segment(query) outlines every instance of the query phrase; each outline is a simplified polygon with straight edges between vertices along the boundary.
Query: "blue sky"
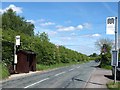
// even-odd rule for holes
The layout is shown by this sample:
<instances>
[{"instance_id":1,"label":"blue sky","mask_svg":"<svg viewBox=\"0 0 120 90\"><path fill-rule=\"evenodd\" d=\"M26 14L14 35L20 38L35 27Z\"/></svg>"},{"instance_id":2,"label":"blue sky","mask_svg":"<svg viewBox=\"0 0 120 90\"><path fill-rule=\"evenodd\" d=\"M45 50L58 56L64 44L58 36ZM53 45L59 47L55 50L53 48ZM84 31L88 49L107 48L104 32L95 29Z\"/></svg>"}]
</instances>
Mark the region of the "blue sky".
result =
<instances>
[{"instance_id":1,"label":"blue sky","mask_svg":"<svg viewBox=\"0 0 120 90\"><path fill-rule=\"evenodd\" d=\"M18 14L24 17L28 22L32 22L35 26L35 31L34 29L35 34L39 32L44 32L48 33L49 37L51 42L57 45L62 45L66 47L77 51L85 54L89 55L95 52L95 53L99 53L99 50L96 49L95 44L96 40L97 40L101 38L107 38L114 39L114 35L107 35L106 32L106 18L110 16L117 16L118 14L118 9L117 2L74 2L57 2L59 3L48 2L42 3L44 2L18 2L14 3L10 2L2 3L2 9L0 10L1 12L5 12L10 7L14 9L17 13Z\"/></svg>"}]
</instances>

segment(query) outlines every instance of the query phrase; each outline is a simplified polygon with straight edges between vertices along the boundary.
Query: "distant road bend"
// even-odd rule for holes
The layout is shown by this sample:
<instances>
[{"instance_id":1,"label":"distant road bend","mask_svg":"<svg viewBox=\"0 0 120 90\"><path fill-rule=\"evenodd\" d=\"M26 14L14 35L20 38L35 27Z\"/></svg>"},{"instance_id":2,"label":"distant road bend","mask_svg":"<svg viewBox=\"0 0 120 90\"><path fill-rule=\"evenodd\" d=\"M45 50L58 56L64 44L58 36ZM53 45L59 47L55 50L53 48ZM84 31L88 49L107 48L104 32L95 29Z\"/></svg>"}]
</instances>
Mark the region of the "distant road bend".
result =
<instances>
[{"instance_id":1,"label":"distant road bend","mask_svg":"<svg viewBox=\"0 0 120 90\"><path fill-rule=\"evenodd\" d=\"M82 64L74 65L60 68L41 73L37 73L30 75L26 77L13 78L10 80L9 80L2 82L2 88L85 88L87 83L95 69L95 65L96 66L99 64L93 61L90 61L90 62Z\"/></svg>"}]
</instances>

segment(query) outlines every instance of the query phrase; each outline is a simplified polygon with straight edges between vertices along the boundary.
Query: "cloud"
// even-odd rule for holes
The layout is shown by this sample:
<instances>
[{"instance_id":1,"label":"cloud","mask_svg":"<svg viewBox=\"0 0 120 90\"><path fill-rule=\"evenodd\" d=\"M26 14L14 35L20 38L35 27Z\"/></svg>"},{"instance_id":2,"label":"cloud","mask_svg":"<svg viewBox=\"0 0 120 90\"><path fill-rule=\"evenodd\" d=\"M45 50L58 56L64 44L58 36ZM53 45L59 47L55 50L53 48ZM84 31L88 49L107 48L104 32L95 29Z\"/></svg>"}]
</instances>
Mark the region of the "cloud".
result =
<instances>
[{"instance_id":1,"label":"cloud","mask_svg":"<svg viewBox=\"0 0 120 90\"><path fill-rule=\"evenodd\" d=\"M95 37L100 37L102 35L98 34L87 34L85 35L81 35L81 37L90 37L88 38L92 37L90 38Z\"/></svg>"},{"instance_id":2,"label":"cloud","mask_svg":"<svg viewBox=\"0 0 120 90\"><path fill-rule=\"evenodd\" d=\"M91 29L92 27L93 26L89 23L85 23L84 22L83 27L87 29Z\"/></svg>"},{"instance_id":3,"label":"cloud","mask_svg":"<svg viewBox=\"0 0 120 90\"><path fill-rule=\"evenodd\" d=\"M51 35L56 35L58 33L55 31L47 31L48 35L53 36Z\"/></svg>"},{"instance_id":4,"label":"cloud","mask_svg":"<svg viewBox=\"0 0 120 90\"><path fill-rule=\"evenodd\" d=\"M42 18L39 20L37 21L39 22L45 22L46 20Z\"/></svg>"},{"instance_id":5,"label":"cloud","mask_svg":"<svg viewBox=\"0 0 120 90\"><path fill-rule=\"evenodd\" d=\"M75 33L71 33L72 36L77 35Z\"/></svg>"},{"instance_id":6,"label":"cloud","mask_svg":"<svg viewBox=\"0 0 120 90\"><path fill-rule=\"evenodd\" d=\"M67 27L58 25L57 27L56 25L57 31L71 31L78 30L82 30L83 28L83 26L82 25L74 26L69 26Z\"/></svg>"},{"instance_id":7,"label":"cloud","mask_svg":"<svg viewBox=\"0 0 120 90\"><path fill-rule=\"evenodd\" d=\"M48 26L55 25L55 23L51 22L43 22L45 23L40 23L40 26Z\"/></svg>"},{"instance_id":8,"label":"cloud","mask_svg":"<svg viewBox=\"0 0 120 90\"><path fill-rule=\"evenodd\" d=\"M32 22L30 23L35 24L35 21L33 20L27 20L27 22Z\"/></svg>"},{"instance_id":9,"label":"cloud","mask_svg":"<svg viewBox=\"0 0 120 90\"><path fill-rule=\"evenodd\" d=\"M15 6L14 4L10 4L9 6L4 9L0 9L0 12L1 14L5 12L9 9L11 8L11 9L17 13L23 13L22 8L20 7Z\"/></svg>"},{"instance_id":10,"label":"cloud","mask_svg":"<svg viewBox=\"0 0 120 90\"><path fill-rule=\"evenodd\" d=\"M59 31L68 31L81 30L85 28L87 29L91 29L92 27L93 26L89 23L83 23L85 24L74 26L62 26L60 25L56 26L58 32Z\"/></svg>"},{"instance_id":11,"label":"cloud","mask_svg":"<svg viewBox=\"0 0 120 90\"><path fill-rule=\"evenodd\" d=\"M98 34L93 34L92 37L100 37L102 35Z\"/></svg>"},{"instance_id":12,"label":"cloud","mask_svg":"<svg viewBox=\"0 0 120 90\"><path fill-rule=\"evenodd\" d=\"M65 41L72 40L72 38L70 37L62 37L61 39Z\"/></svg>"}]
</instances>

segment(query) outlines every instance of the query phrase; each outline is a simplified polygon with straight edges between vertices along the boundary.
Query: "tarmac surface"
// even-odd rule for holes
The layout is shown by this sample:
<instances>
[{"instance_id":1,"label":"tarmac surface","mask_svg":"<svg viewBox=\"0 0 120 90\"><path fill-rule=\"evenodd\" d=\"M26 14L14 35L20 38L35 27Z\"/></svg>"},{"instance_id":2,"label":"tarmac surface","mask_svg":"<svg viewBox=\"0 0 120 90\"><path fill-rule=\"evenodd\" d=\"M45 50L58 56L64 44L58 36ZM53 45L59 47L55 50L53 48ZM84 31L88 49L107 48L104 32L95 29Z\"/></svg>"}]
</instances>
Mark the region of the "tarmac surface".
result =
<instances>
[{"instance_id":1,"label":"tarmac surface","mask_svg":"<svg viewBox=\"0 0 120 90\"><path fill-rule=\"evenodd\" d=\"M2 88L107 88L106 85L106 83L113 80L111 77L111 70L106 70L98 68L99 63L97 63L93 61L90 62L82 64L75 65L64 67L59 68L51 70L46 71L42 71L32 72L28 74L23 74L13 75L7 79L2 81L1 84L2 84Z\"/></svg>"}]
</instances>

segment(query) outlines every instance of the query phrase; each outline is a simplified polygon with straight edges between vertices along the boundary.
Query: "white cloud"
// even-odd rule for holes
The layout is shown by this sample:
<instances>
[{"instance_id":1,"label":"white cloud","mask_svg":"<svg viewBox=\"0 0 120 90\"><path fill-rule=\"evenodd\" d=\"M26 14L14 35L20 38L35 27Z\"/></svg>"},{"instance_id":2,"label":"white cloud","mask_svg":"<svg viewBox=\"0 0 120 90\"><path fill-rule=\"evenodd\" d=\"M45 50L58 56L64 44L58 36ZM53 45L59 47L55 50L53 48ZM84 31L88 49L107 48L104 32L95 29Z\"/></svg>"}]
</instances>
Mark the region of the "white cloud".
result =
<instances>
[{"instance_id":1,"label":"white cloud","mask_svg":"<svg viewBox=\"0 0 120 90\"><path fill-rule=\"evenodd\" d=\"M73 33L71 33L72 36L73 34L73 36L77 34Z\"/></svg>"},{"instance_id":2,"label":"white cloud","mask_svg":"<svg viewBox=\"0 0 120 90\"><path fill-rule=\"evenodd\" d=\"M50 35L56 35L58 33L55 31L47 31L48 35L52 36Z\"/></svg>"},{"instance_id":3,"label":"white cloud","mask_svg":"<svg viewBox=\"0 0 120 90\"><path fill-rule=\"evenodd\" d=\"M83 28L83 26L81 25L79 25L75 28L78 30L84 29Z\"/></svg>"},{"instance_id":4,"label":"white cloud","mask_svg":"<svg viewBox=\"0 0 120 90\"><path fill-rule=\"evenodd\" d=\"M47 21L44 19L42 18L39 20L37 21L42 22Z\"/></svg>"},{"instance_id":5,"label":"white cloud","mask_svg":"<svg viewBox=\"0 0 120 90\"><path fill-rule=\"evenodd\" d=\"M58 25L57 27L56 25L57 31L71 31L78 30L82 30L83 28L83 26L82 25L74 26L69 26L67 27Z\"/></svg>"},{"instance_id":6,"label":"white cloud","mask_svg":"<svg viewBox=\"0 0 120 90\"><path fill-rule=\"evenodd\" d=\"M92 37L100 37L102 35L98 34L93 34Z\"/></svg>"},{"instance_id":7,"label":"white cloud","mask_svg":"<svg viewBox=\"0 0 120 90\"><path fill-rule=\"evenodd\" d=\"M9 6L4 9L0 9L0 12L1 14L5 12L9 9L11 9L9 8L13 9L13 11L15 11L17 13L22 13L23 12L21 7L18 7L13 4L10 4Z\"/></svg>"},{"instance_id":8,"label":"white cloud","mask_svg":"<svg viewBox=\"0 0 120 90\"><path fill-rule=\"evenodd\" d=\"M27 20L27 22L32 22L30 23L35 24L35 21L33 20Z\"/></svg>"},{"instance_id":9,"label":"white cloud","mask_svg":"<svg viewBox=\"0 0 120 90\"><path fill-rule=\"evenodd\" d=\"M102 35L98 34L87 34L85 35L80 36L82 37L100 37Z\"/></svg>"},{"instance_id":10,"label":"white cloud","mask_svg":"<svg viewBox=\"0 0 120 90\"><path fill-rule=\"evenodd\" d=\"M43 22L45 23L40 23L40 26L48 26L55 25L55 23L51 22Z\"/></svg>"},{"instance_id":11,"label":"white cloud","mask_svg":"<svg viewBox=\"0 0 120 90\"><path fill-rule=\"evenodd\" d=\"M84 22L83 27L87 29L91 29L92 27L93 26L89 23L85 23Z\"/></svg>"},{"instance_id":12,"label":"white cloud","mask_svg":"<svg viewBox=\"0 0 120 90\"><path fill-rule=\"evenodd\" d=\"M85 24L74 26L62 26L60 25L56 26L58 32L59 31L68 31L81 30L85 28L87 29L91 29L92 25L89 23L83 23Z\"/></svg>"},{"instance_id":13,"label":"white cloud","mask_svg":"<svg viewBox=\"0 0 120 90\"><path fill-rule=\"evenodd\" d=\"M62 37L61 39L64 41L72 40L72 38L70 37Z\"/></svg>"}]
</instances>

